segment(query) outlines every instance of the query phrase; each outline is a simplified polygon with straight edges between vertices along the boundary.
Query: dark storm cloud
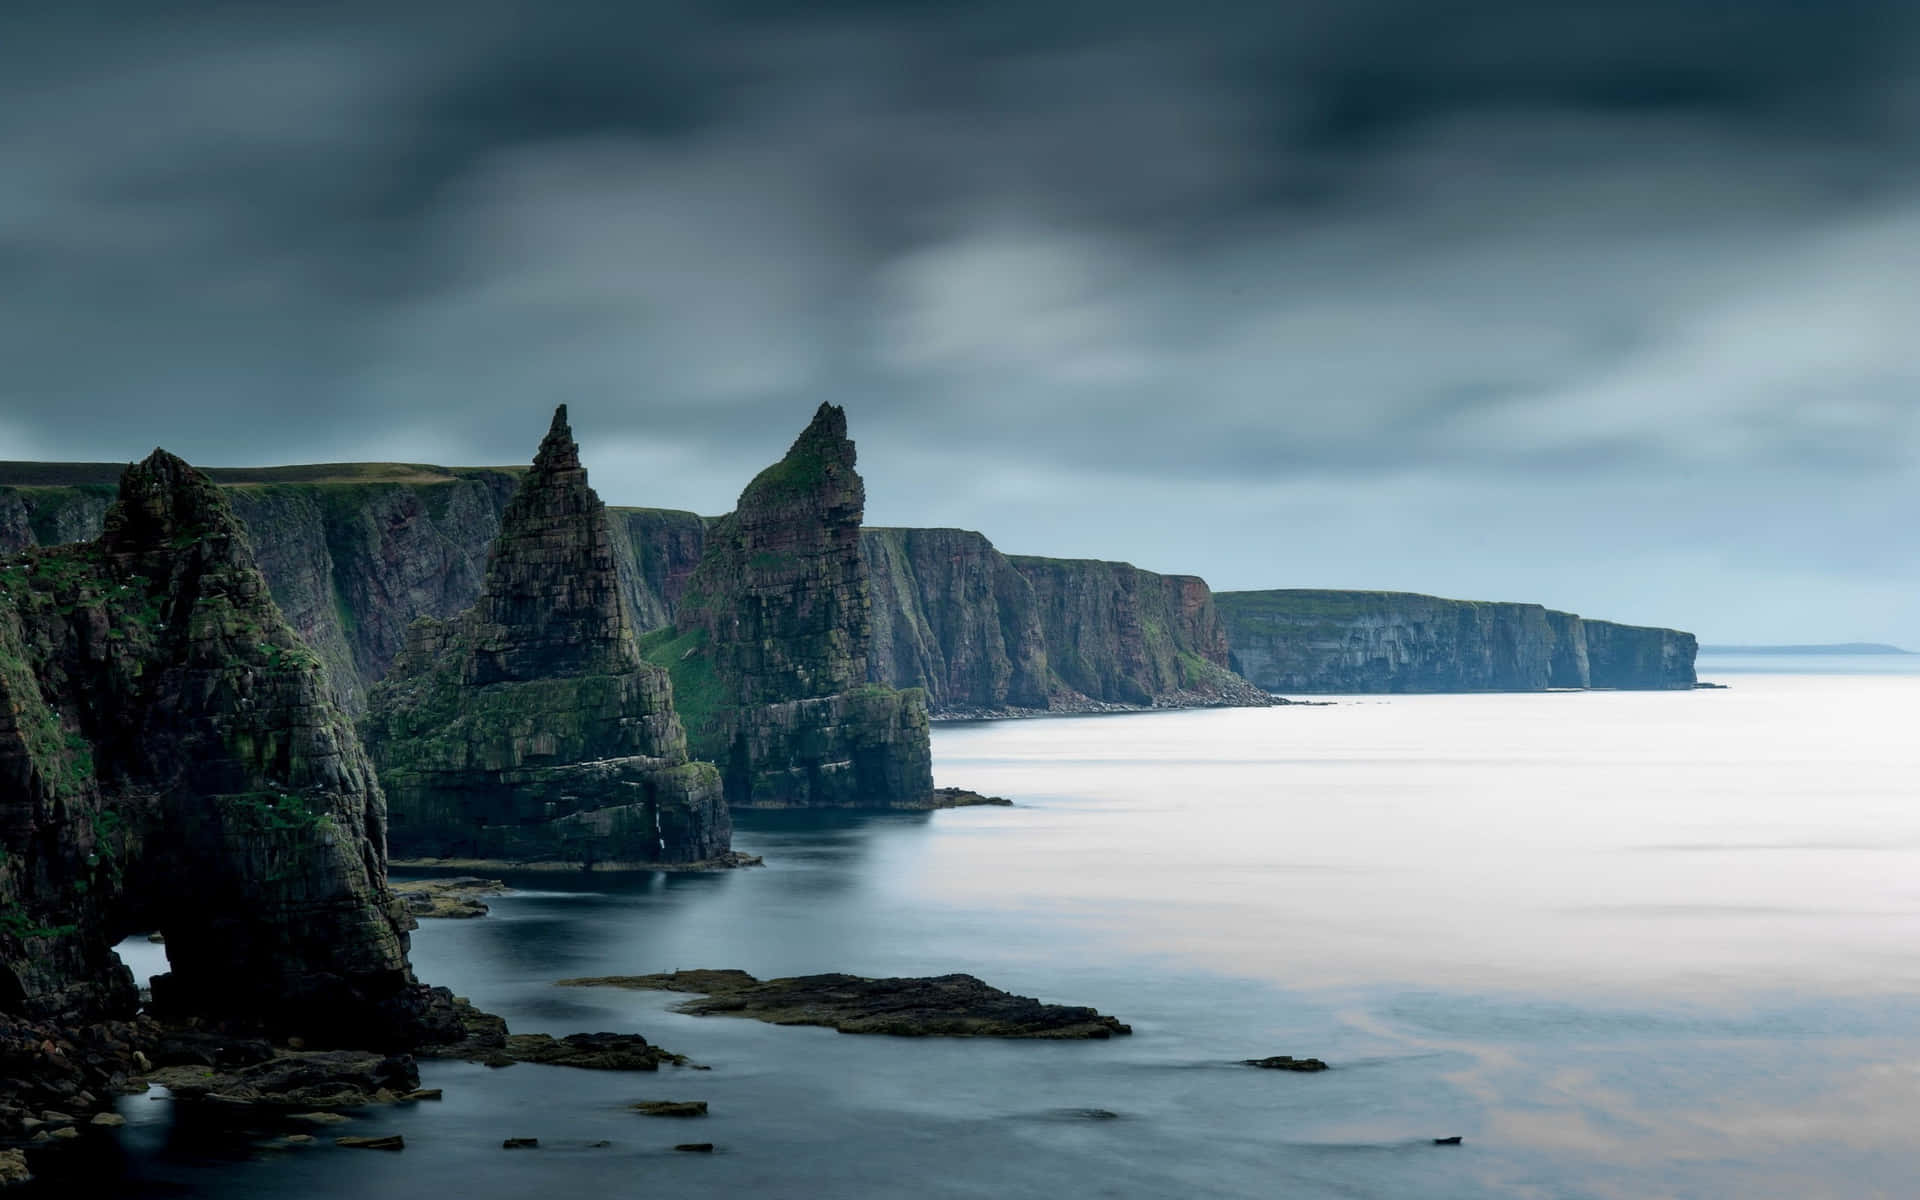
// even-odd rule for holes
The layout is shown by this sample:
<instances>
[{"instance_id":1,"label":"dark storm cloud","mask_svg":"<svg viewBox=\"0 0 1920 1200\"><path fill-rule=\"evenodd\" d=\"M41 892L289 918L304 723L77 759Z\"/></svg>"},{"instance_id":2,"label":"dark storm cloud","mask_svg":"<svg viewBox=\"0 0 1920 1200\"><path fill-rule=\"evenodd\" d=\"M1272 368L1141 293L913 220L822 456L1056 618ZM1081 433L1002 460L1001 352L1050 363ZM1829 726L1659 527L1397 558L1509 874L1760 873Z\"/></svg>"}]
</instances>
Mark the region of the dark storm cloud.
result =
<instances>
[{"instance_id":1,"label":"dark storm cloud","mask_svg":"<svg viewBox=\"0 0 1920 1200\"><path fill-rule=\"evenodd\" d=\"M69 6L8 16L0 67L0 457L125 458L159 442L208 464L341 458L522 460L547 403L570 401L609 498L717 509L823 398L850 403L879 518L979 525L1016 548L1124 555L1234 583L1364 583L1523 594L1684 622L1741 573L1814 571L1838 590L1865 588L1920 547L1870 526L1913 512L1920 364L1906 347L1920 324L1920 39L1905 3L1689 0L1600 4L1389 0L1271 4L479 3ZM1879 598L1854 605L1858 621L1920 631L1920 612ZM1630 594L1611 581L1688 564L1667 594ZM1599 564L1545 548L1569 540L1610 556Z\"/></svg>"}]
</instances>

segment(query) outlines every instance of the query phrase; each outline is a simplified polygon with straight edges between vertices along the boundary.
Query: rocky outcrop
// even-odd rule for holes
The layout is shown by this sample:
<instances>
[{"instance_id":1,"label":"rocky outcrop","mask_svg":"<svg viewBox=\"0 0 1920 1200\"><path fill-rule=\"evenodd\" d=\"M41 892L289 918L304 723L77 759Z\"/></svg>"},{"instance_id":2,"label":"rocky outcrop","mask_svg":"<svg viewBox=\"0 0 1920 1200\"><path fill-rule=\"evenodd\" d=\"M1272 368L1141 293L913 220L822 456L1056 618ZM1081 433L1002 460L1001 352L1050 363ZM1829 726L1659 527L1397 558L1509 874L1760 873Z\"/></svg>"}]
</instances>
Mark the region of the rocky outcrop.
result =
<instances>
[{"instance_id":1,"label":"rocky outcrop","mask_svg":"<svg viewBox=\"0 0 1920 1200\"><path fill-rule=\"evenodd\" d=\"M673 626L648 636L647 655L671 671L693 752L721 764L729 804L766 807L878 807L919 803L933 790L925 694L872 683L867 676L871 636L869 580L859 541L865 494L841 408L823 404L784 458L749 482L734 510L707 533L702 559L686 580Z\"/></svg>"},{"instance_id":2,"label":"rocky outcrop","mask_svg":"<svg viewBox=\"0 0 1920 1200\"><path fill-rule=\"evenodd\" d=\"M274 606L245 532L218 488L182 461L160 450L124 474L100 540L8 555L0 564L0 939L0 1011L68 1027L133 1015L135 983L112 951L113 942L135 931L163 930L172 971L154 980L155 1009L327 1044L403 1047L430 1035L429 996L407 966L407 918L385 883L385 803L353 728L326 693L322 668Z\"/></svg>"},{"instance_id":3,"label":"rocky outcrop","mask_svg":"<svg viewBox=\"0 0 1920 1200\"><path fill-rule=\"evenodd\" d=\"M843 1033L900 1036L987 1037L1063 1040L1103 1039L1132 1033L1130 1026L1088 1007L1055 1005L1001 991L965 973L921 978L867 978L838 973L763 980L738 970L682 970L664 974L566 979L559 986L620 988L691 993L698 997L675 1006L682 1013L750 1017L775 1024L827 1026Z\"/></svg>"},{"instance_id":4,"label":"rocky outcrop","mask_svg":"<svg viewBox=\"0 0 1920 1200\"><path fill-rule=\"evenodd\" d=\"M392 806L391 842L397 855L544 861L687 862L714 858L728 851L730 828L714 766L691 760L666 671L640 658L615 565L615 544L603 505L589 485L562 406L504 515L476 605L450 620L420 619L388 677L374 688L362 729Z\"/></svg>"},{"instance_id":5,"label":"rocky outcrop","mask_svg":"<svg viewBox=\"0 0 1920 1200\"><path fill-rule=\"evenodd\" d=\"M1308 590L1221 592L1215 598L1230 638L1233 669L1271 691L1326 693L1521 691L1584 687L1685 688L1693 685L1694 638L1688 633L1612 625L1530 604L1461 601L1408 593Z\"/></svg>"}]
</instances>

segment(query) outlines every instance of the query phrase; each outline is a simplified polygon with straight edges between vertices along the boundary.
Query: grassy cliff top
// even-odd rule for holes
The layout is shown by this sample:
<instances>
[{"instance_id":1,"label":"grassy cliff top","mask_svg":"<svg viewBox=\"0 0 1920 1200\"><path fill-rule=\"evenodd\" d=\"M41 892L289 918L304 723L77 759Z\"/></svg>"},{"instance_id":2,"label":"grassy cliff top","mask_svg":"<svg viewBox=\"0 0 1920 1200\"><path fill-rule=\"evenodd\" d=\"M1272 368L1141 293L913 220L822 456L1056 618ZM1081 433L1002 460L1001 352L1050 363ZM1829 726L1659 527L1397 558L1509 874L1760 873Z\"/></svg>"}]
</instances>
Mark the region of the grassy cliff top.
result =
<instances>
[{"instance_id":1,"label":"grassy cliff top","mask_svg":"<svg viewBox=\"0 0 1920 1200\"><path fill-rule=\"evenodd\" d=\"M516 466L448 467L423 464L395 463L326 463L255 467L198 468L217 483L232 486L275 484L374 483L437 483L489 474L519 475L527 468ZM61 463L0 461L0 487L64 487L117 484L127 463Z\"/></svg>"},{"instance_id":2,"label":"grassy cliff top","mask_svg":"<svg viewBox=\"0 0 1920 1200\"><path fill-rule=\"evenodd\" d=\"M1371 590L1312 589L1265 589L1214 592L1214 600L1223 613L1280 615L1292 617L1345 617L1388 609L1414 607L1478 608L1484 606L1525 602L1472 601L1408 592Z\"/></svg>"}]
</instances>

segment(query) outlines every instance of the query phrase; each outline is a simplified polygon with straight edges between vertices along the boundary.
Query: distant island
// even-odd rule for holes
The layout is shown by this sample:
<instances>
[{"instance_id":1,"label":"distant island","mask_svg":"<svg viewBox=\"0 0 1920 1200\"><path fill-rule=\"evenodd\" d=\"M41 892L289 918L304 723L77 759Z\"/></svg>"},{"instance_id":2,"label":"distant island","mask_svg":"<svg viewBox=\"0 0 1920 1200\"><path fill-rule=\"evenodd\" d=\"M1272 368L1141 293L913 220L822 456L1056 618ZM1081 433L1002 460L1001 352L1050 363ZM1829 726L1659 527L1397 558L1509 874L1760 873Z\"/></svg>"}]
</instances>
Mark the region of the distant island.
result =
<instances>
[{"instance_id":1,"label":"distant island","mask_svg":"<svg viewBox=\"0 0 1920 1200\"><path fill-rule=\"evenodd\" d=\"M1849 643L1782 645L1704 645L1700 647L1701 654L1720 655L1909 655L1915 653L1890 644L1851 642Z\"/></svg>"}]
</instances>

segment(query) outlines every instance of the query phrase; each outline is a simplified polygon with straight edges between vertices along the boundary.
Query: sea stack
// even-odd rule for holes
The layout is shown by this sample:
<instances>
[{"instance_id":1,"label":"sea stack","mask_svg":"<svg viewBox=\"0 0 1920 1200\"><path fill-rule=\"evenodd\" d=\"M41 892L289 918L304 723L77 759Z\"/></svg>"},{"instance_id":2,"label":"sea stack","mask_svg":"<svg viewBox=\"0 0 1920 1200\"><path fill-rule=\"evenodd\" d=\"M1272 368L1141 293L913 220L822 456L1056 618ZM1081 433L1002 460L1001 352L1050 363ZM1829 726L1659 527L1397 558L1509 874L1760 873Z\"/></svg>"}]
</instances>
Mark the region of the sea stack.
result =
<instances>
[{"instance_id":1,"label":"sea stack","mask_svg":"<svg viewBox=\"0 0 1920 1200\"><path fill-rule=\"evenodd\" d=\"M156 1011L325 1044L402 1048L422 1039L429 999L407 964L409 921L385 884L385 802L351 724L329 697L323 669L274 606L243 529L217 487L179 458L158 450L123 476L100 539L0 558L0 936L0 1011L66 1028L134 1014L136 984L111 947L130 932L163 930L172 972L153 981Z\"/></svg>"},{"instance_id":2,"label":"sea stack","mask_svg":"<svg viewBox=\"0 0 1920 1200\"><path fill-rule=\"evenodd\" d=\"M715 524L684 590L673 627L648 636L647 656L671 669L694 751L721 764L729 804L756 807L922 807L933 790L925 694L867 682L871 629L868 569L860 547L864 494L842 408L824 403L782 460L750 481L733 512Z\"/></svg>"},{"instance_id":3,"label":"sea stack","mask_svg":"<svg viewBox=\"0 0 1920 1200\"><path fill-rule=\"evenodd\" d=\"M731 832L717 771L711 763L691 761L667 671L641 659L619 584L607 515L582 466L563 404L505 513L476 605L448 620L419 619L389 675L371 691L363 732L392 806L391 842L396 855L594 863L698 862L726 854Z\"/></svg>"}]
</instances>

